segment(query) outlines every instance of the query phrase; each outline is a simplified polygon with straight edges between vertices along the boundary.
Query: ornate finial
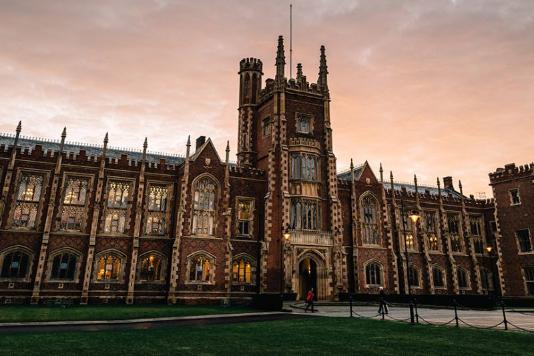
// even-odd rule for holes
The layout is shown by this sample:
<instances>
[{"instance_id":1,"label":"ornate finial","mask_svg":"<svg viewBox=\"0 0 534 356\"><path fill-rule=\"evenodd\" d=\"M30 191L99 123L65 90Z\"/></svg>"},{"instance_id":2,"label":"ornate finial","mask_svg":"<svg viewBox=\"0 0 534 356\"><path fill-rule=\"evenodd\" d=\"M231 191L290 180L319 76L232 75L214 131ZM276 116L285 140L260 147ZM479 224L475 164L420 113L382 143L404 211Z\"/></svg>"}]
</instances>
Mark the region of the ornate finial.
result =
<instances>
[{"instance_id":1,"label":"ornate finial","mask_svg":"<svg viewBox=\"0 0 534 356\"><path fill-rule=\"evenodd\" d=\"M354 169L354 165L353 160L351 157L350 164L350 170L353 171Z\"/></svg>"},{"instance_id":2,"label":"ornate finial","mask_svg":"<svg viewBox=\"0 0 534 356\"><path fill-rule=\"evenodd\" d=\"M108 139L108 132L106 132L104 140L104 146L107 146L109 140Z\"/></svg>"},{"instance_id":3,"label":"ornate finial","mask_svg":"<svg viewBox=\"0 0 534 356\"><path fill-rule=\"evenodd\" d=\"M21 121L19 121L16 129L16 133L19 134L20 134L22 126L21 125Z\"/></svg>"},{"instance_id":4,"label":"ornate finial","mask_svg":"<svg viewBox=\"0 0 534 356\"><path fill-rule=\"evenodd\" d=\"M276 67L276 75L275 80L278 81L282 81L284 78L285 56L284 51L284 47L283 36L280 35L278 38L278 43L277 54L275 63Z\"/></svg>"},{"instance_id":5,"label":"ornate finial","mask_svg":"<svg viewBox=\"0 0 534 356\"><path fill-rule=\"evenodd\" d=\"M415 173L414 175L414 182L417 187L417 177Z\"/></svg>"},{"instance_id":6,"label":"ornate finial","mask_svg":"<svg viewBox=\"0 0 534 356\"><path fill-rule=\"evenodd\" d=\"M21 121L19 121L19 122L16 129L16 134L14 140L14 145L13 153L14 151L15 153L18 142L19 137L21 130Z\"/></svg>"},{"instance_id":7,"label":"ornate finial","mask_svg":"<svg viewBox=\"0 0 534 356\"><path fill-rule=\"evenodd\" d=\"M326 93L328 91L327 76L328 72L324 45L322 45L320 49L321 54L320 57L319 77L317 83L320 90Z\"/></svg>"},{"instance_id":8,"label":"ornate finial","mask_svg":"<svg viewBox=\"0 0 534 356\"><path fill-rule=\"evenodd\" d=\"M188 135L188 137L186 145L186 159L188 159L190 155L190 150L191 144L190 135Z\"/></svg>"},{"instance_id":9,"label":"ornate finial","mask_svg":"<svg viewBox=\"0 0 534 356\"><path fill-rule=\"evenodd\" d=\"M227 141L226 149L225 150L226 154L225 161L227 165L229 162L229 158L230 150L229 141Z\"/></svg>"},{"instance_id":10,"label":"ornate finial","mask_svg":"<svg viewBox=\"0 0 534 356\"><path fill-rule=\"evenodd\" d=\"M66 127L64 127L64 128L61 135L60 152L63 152L64 145L66 137Z\"/></svg>"},{"instance_id":11,"label":"ornate finial","mask_svg":"<svg viewBox=\"0 0 534 356\"><path fill-rule=\"evenodd\" d=\"M393 181L393 174L391 170L390 172L390 179L392 183Z\"/></svg>"},{"instance_id":12,"label":"ornate finial","mask_svg":"<svg viewBox=\"0 0 534 356\"><path fill-rule=\"evenodd\" d=\"M144 151L145 150L146 150L148 146L147 138L146 136L143 144Z\"/></svg>"},{"instance_id":13,"label":"ornate finial","mask_svg":"<svg viewBox=\"0 0 534 356\"><path fill-rule=\"evenodd\" d=\"M459 186L460 192L463 196L463 189L462 184L460 179L459 182Z\"/></svg>"},{"instance_id":14,"label":"ornate finial","mask_svg":"<svg viewBox=\"0 0 534 356\"><path fill-rule=\"evenodd\" d=\"M379 170L380 176L380 181L383 182L383 169L381 161L380 164Z\"/></svg>"},{"instance_id":15,"label":"ornate finial","mask_svg":"<svg viewBox=\"0 0 534 356\"><path fill-rule=\"evenodd\" d=\"M303 73L302 69L302 65L303 64L299 63L297 65L297 78L296 76L297 82L301 82L302 81Z\"/></svg>"},{"instance_id":16,"label":"ornate finial","mask_svg":"<svg viewBox=\"0 0 534 356\"><path fill-rule=\"evenodd\" d=\"M108 143L109 139L108 141L108 133L106 132L103 143L104 143L103 146L102 156L105 157L106 155Z\"/></svg>"}]
</instances>

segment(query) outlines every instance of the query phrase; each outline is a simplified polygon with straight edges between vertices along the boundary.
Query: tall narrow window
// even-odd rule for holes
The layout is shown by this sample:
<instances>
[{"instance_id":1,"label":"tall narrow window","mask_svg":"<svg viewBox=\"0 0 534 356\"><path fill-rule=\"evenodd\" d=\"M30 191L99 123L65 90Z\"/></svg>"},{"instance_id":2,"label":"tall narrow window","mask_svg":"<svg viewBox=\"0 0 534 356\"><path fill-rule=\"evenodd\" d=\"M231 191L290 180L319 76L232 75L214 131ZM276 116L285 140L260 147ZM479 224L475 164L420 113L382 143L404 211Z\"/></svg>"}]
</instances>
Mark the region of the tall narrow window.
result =
<instances>
[{"instance_id":1,"label":"tall narrow window","mask_svg":"<svg viewBox=\"0 0 534 356\"><path fill-rule=\"evenodd\" d=\"M8 253L3 256L2 268L0 276L2 278L18 279L27 278L29 271L30 255L22 251L14 251L9 253Z\"/></svg>"},{"instance_id":2,"label":"tall narrow window","mask_svg":"<svg viewBox=\"0 0 534 356\"><path fill-rule=\"evenodd\" d=\"M320 230L320 205L319 201L314 200L302 199L292 199L290 209L290 228L298 230Z\"/></svg>"},{"instance_id":3,"label":"tall narrow window","mask_svg":"<svg viewBox=\"0 0 534 356\"><path fill-rule=\"evenodd\" d=\"M16 203L14 208L13 221L14 227L18 227L32 229L36 228L39 205L43 187L43 176L24 172L21 176L18 188Z\"/></svg>"},{"instance_id":4,"label":"tall narrow window","mask_svg":"<svg viewBox=\"0 0 534 356\"><path fill-rule=\"evenodd\" d=\"M366 284L370 286L382 286L383 282L382 281L382 269L381 265L375 262L371 262L365 267L366 277Z\"/></svg>"},{"instance_id":5,"label":"tall narrow window","mask_svg":"<svg viewBox=\"0 0 534 356\"><path fill-rule=\"evenodd\" d=\"M97 256L96 263L96 277L97 281L102 282L116 282L120 279L122 271L122 264L123 262L121 256L112 252L110 252Z\"/></svg>"},{"instance_id":6,"label":"tall narrow window","mask_svg":"<svg viewBox=\"0 0 534 356\"><path fill-rule=\"evenodd\" d=\"M165 235L167 231L167 208L168 194L169 190L168 186L162 185L151 184L148 189L147 193L148 205L147 217L145 231L146 235L159 235L157 236Z\"/></svg>"},{"instance_id":7,"label":"tall narrow window","mask_svg":"<svg viewBox=\"0 0 534 356\"><path fill-rule=\"evenodd\" d=\"M528 229L524 229L516 231L517 242L518 241L519 252L523 253L532 252L532 246L530 237L530 233Z\"/></svg>"},{"instance_id":8,"label":"tall narrow window","mask_svg":"<svg viewBox=\"0 0 534 356\"><path fill-rule=\"evenodd\" d=\"M64 195L61 210L61 215L59 223L59 230L72 231L82 231L85 224L86 212L86 206L88 190L88 179L83 177L70 176L65 180L64 191Z\"/></svg>"},{"instance_id":9,"label":"tall narrow window","mask_svg":"<svg viewBox=\"0 0 534 356\"><path fill-rule=\"evenodd\" d=\"M494 289L493 282L493 274L484 268L480 268L481 285L482 289L486 291L492 290Z\"/></svg>"},{"instance_id":10,"label":"tall narrow window","mask_svg":"<svg viewBox=\"0 0 534 356\"><path fill-rule=\"evenodd\" d=\"M438 238L438 232L436 220L437 220L435 212L428 211L424 213L424 225L428 241L429 250L434 251L440 251L440 244Z\"/></svg>"},{"instance_id":11,"label":"tall narrow window","mask_svg":"<svg viewBox=\"0 0 534 356\"><path fill-rule=\"evenodd\" d=\"M248 237L252 235L252 229L253 213L252 215L253 207L253 200L250 199L238 198L237 203L237 234L240 236Z\"/></svg>"},{"instance_id":12,"label":"tall narrow window","mask_svg":"<svg viewBox=\"0 0 534 356\"><path fill-rule=\"evenodd\" d=\"M478 216L470 216L470 226L471 234L473 238L474 249L476 254L483 254L485 249L485 243L482 228L482 218Z\"/></svg>"},{"instance_id":13,"label":"tall narrow window","mask_svg":"<svg viewBox=\"0 0 534 356\"><path fill-rule=\"evenodd\" d=\"M420 287L419 271L414 266L410 266L408 269L408 278L409 286L412 287L416 288Z\"/></svg>"},{"instance_id":14,"label":"tall narrow window","mask_svg":"<svg viewBox=\"0 0 534 356\"><path fill-rule=\"evenodd\" d=\"M214 235L216 205L217 187L215 182L210 178L206 176L198 180L194 185L193 208L193 234L200 235Z\"/></svg>"},{"instance_id":15,"label":"tall narrow window","mask_svg":"<svg viewBox=\"0 0 534 356\"><path fill-rule=\"evenodd\" d=\"M527 295L532 296L534 295L534 267L526 267L523 269L524 277L525 277L526 289Z\"/></svg>"},{"instance_id":16,"label":"tall narrow window","mask_svg":"<svg viewBox=\"0 0 534 356\"><path fill-rule=\"evenodd\" d=\"M509 191L510 197L510 201L511 205L520 205L521 203L519 189L512 189Z\"/></svg>"},{"instance_id":17,"label":"tall narrow window","mask_svg":"<svg viewBox=\"0 0 534 356\"><path fill-rule=\"evenodd\" d=\"M232 280L234 284L255 284L255 263L251 258L247 257L239 257L234 259L232 267L233 280Z\"/></svg>"},{"instance_id":18,"label":"tall narrow window","mask_svg":"<svg viewBox=\"0 0 534 356\"><path fill-rule=\"evenodd\" d=\"M299 153L292 153L290 161L290 178L308 181L319 181L319 160L318 156L309 154Z\"/></svg>"},{"instance_id":19,"label":"tall narrow window","mask_svg":"<svg viewBox=\"0 0 534 356\"><path fill-rule=\"evenodd\" d=\"M52 269L50 277L51 280L72 281L75 279L76 267L77 269L78 256L72 253L66 252L57 255L53 258L52 265Z\"/></svg>"},{"instance_id":20,"label":"tall narrow window","mask_svg":"<svg viewBox=\"0 0 534 356\"><path fill-rule=\"evenodd\" d=\"M444 274L441 268L440 268L436 266L432 268L433 278L434 287L437 288L444 288L445 286L445 281Z\"/></svg>"},{"instance_id":21,"label":"tall narrow window","mask_svg":"<svg viewBox=\"0 0 534 356\"><path fill-rule=\"evenodd\" d=\"M361 201L362 227L362 236L363 244L368 245L380 245L379 225L378 212L378 202L373 196L369 195L365 195Z\"/></svg>"},{"instance_id":22,"label":"tall narrow window","mask_svg":"<svg viewBox=\"0 0 534 356\"><path fill-rule=\"evenodd\" d=\"M119 234L125 233L127 217L129 213L129 203L131 188L131 182L123 181L111 181L108 183L107 200L105 216L104 230L106 233Z\"/></svg>"},{"instance_id":23,"label":"tall narrow window","mask_svg":"<svg viewBox=\"0 0 534 356\"><path fill-rule=\"evenodd\" d=\"M463 245L461 240L460 231L460 220L458 214L450 214L447 216L448 220L448 225L451 242L451 247L453 252L463 252Z\"/></svg>"},{"instance_id":24,"label":"tall narrow window","mask_svg":"<svg viewBox=\"0 0 534 356\"><path fill-rule=\"evenodd\" d=\"M262 133L263 137L265 137L270 136L271 132L271 125L270 118L268 117L262 120Z\"/></svg>"},{"instance_id":25,"label":"tall narrow window","mask_svg":"<svg viewBox=\"0 0 534 356\"><path fill-rule=\"evenodd\" d=\"M469 278L468 273L466 270L462 268L458 268L457 271L458 285L460 289L468 289L469 287Z\"/></svg>"}]
</instances>

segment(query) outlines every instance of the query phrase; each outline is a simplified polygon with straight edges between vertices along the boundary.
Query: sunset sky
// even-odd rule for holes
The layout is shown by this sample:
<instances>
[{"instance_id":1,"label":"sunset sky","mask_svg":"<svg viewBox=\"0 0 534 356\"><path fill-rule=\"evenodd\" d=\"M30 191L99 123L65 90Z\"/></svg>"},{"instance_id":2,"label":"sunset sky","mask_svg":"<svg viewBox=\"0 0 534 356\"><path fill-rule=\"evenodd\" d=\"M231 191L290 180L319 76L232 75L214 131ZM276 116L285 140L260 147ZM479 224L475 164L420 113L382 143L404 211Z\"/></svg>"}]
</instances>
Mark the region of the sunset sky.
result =
<instances>
[{"instance_id":1,"label":"sunset sky","mask_svg":"<svg viewBox=\"0 0 534 356\"><path fill-rule=\"evenodd\" d=\"M334 146L339 172L347 168L351 157L357 162L369 161L378 173L379 162L399 180L408 181L417 173L420 181L434 184L436 176L452 175L456 181L461 178L466 193L484 192L490 197L487 173L509 162L521 164L534 161L534 1L501 0L409 1L362 0L358 1L294 0L293 63L301 62L309 81L317 81L320 44L325 44L328 62ZM68 140L100 143L108 130L111 145L139 148L147 135L150 150L184 154L187 136L209 135L222 153L228 138L234 155L237 135L238 64L242 57L257 57L263 60L265 78L273 77L277 35L289 36L289 1L238 1L94 0L88 1L0 0L0 132L13 132L18 121L22 119L24 135L59 138L63 126L67 126Z\"/></svg>"}]
</instances>

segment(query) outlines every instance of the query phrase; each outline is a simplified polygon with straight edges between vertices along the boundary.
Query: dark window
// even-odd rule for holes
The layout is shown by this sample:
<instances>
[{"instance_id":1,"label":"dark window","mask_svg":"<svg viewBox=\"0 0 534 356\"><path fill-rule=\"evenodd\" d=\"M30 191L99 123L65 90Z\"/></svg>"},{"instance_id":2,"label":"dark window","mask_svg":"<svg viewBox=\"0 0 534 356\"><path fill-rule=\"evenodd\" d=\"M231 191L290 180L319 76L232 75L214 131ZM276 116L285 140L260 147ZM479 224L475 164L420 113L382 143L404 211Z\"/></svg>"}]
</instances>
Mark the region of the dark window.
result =
<instances>
[{"instance_id":1,"label":"dark window","mask_svg":"<svg viewBox=\"0 0 534 356\"><path fill-rule=\"evenodd\" d=\"M459 288L465 289L469 288L468 281L468 277L467 273L464 269L460 268L458 268L457 273L458 280L458 284Z\"/></svg>"},{"instance_id":2,"label":"dark window","mask_svg":"<svg viewBox=\"0 0 534 356\"><path fill-rule=\"evenodd\" d=\"M530 295L534 295L534 267L526 267L525 269L524 267L524 272L527 290L527 294Z\"/></svg>"},{"instance_id":3,"label":"dark window","mask_svg":"<svg viewBox=\"0 0 534 356\"><path fill-rule=\"evenodd\" d=\"M484 250L484 243L482 238L480 237L475 237L474 240L474 245L475 253L479 254L483 254Z\"/></svg>"},{"instance_id":4,"label":"dark window","mask_svg":"<svg viewBox=\"0 0 534 356\"><path fill-rule=\"evenodd\" d=\"M320 230L320 208L319 201L302 199L301 201L296 199L291 201L290 220L290 228L298 230Z\"/></svg>"},{"instance_id":5,"label":"dark window","mask_svg":"<svg viewBox=\"0 0 534 356\"><path fill-rule=\"evenodd\" d=\"M441 269L437 267L435 267L432 269L433 277L434 287L439 288L443 288L445 285L443 273Z\"/></svg>"},{"instance_id":6,"label":"dark window","mask_svg":"<svg viewBox=\"0 0 534 356\"><path fill-rule=\"evenodd\" d=\"M262 122L262 133L263 137L269 136L271 133L271 127L270 118L264 118Z\"/></svg>"},{"instance_id":7,"label":"dark window","mask_svg":"<svg viewBox=\"0 0 534 356\"><path fill-rule=\"evenodd\" d=\"M420 285L419 279L419 275L418 271L415 267L411 266L408 269L408 276L409 286L412 287L419 287Z\"/></svg>"},{"instance_id":8,"label":"dark window","mask_svg":"<svg viewBox=\"0 0 534 356\"><path fill-rule=\"evenodd\" d=\"M510 195L511 206L512 205L517 205L521 204L519 189L513 189L509 191Z\"/></svg>"},{"instance_id":9,"label":"dark window","mask_svg":"<svg viewBox=\"0 0 534 356\"><path fill-rule=\"evenodd\" d=\"M369 285L382 285L381 270L381 266L377 263L369 263L366 267L366 283Z\"/></svg>"},{"instance_id":10,"label":"dark window","mask_svg":"<svg viewBox=\"0 0 534 356\"><path fill-rule=\"evenodd\" d=\"M52 269L51 279L56 280L74 280L75 276L77 261L77 256L73 254L69 253L62 253L55 256L53 260Z\"/></svg>"},{"instance_id":11,"label":"dark window","mask_svg":"<svg viewBox=\"0 0 534 356\"><path fill-rule=\"evenodd\" d=\"M528 229L524 229L516 231L517 240L518 238L519 250L521 252L531 252L532 248L530 238L530 234Z\"/></svg>"},{"instance_id":12,"label":"dark window","mask_svg":"<svg viewBox=\"0 0 534 356\"><path fill-rule=\"evenodd\" d=\"M27 276L29 261L29 255L20 251L16 251L6 254L3 261L1 275L2 278L24 278Z\"/></svg>"}]
</instances>

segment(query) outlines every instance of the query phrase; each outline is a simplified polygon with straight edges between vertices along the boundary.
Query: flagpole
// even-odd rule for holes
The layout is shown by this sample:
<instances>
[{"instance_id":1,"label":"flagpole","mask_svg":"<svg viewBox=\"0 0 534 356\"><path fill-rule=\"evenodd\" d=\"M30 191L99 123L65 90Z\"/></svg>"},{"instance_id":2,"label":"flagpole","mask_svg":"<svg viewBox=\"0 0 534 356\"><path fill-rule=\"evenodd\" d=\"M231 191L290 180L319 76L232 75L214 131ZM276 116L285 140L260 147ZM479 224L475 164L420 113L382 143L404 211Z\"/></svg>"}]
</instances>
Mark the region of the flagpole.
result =
<instances>
[{"instance_id":1,"label":"flagpole","mask_svg":"<svg viewBox=\"0 0 534 356\"><path fill-rule=\"evenodd\" d=\"M290 79L292 79L292 68L293 70L292 61L292 4L290 4L290 59L289 63L290 67Z\"/></svg>"}]
</instances>

